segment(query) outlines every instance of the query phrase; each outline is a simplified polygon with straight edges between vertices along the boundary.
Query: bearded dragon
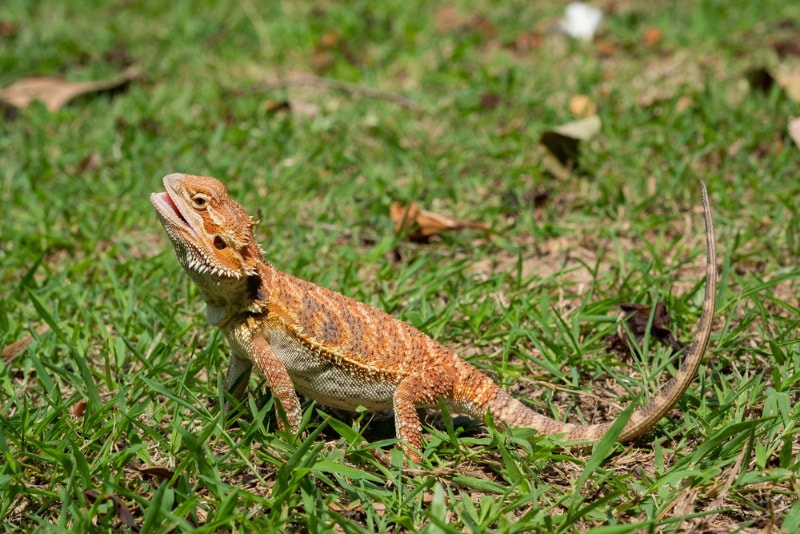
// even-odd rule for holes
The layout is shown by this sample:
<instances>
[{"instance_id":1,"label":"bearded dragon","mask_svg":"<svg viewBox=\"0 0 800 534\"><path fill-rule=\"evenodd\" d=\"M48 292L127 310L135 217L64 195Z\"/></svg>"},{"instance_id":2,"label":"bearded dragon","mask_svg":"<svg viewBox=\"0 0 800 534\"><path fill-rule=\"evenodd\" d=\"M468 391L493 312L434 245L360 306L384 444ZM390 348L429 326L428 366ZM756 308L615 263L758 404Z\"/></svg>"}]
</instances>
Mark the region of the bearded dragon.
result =
<instances>
[{"instance_id":1,"label":"bearded dragon","mask_svg":"<svg viewBox=\"0 0 800 534\"><path fill-rule=\"evenodd\" d=\"M219 328L229 343L232 354L223 387L236 399L241 399L246 392L253 365L263 374L292 432L297 432L302 417L297 392L330 407L352 411L362 406L370 411L394 410L396 435L411 461L419 461L423 443L417 408L437 408L442 400L451 411L482 420L489 413L498 427L527 427L549 435L562 435L570 442L596 442L607 432L613 423L581 424L562 422L536 412L501 389L496 383L444 346L403 321L373 307L281 271L265 260L253 233L256 223L241 205L228 196L226 187L215 178L173 173L162 178L165 192L151 194L151 200L183 269L200 288L210 324ZM676 374L650 402L632 412L618 439L625 442L644 433L668 412L690 385L708 345L714 311L717 279L713 228L707 192L701 181L706 241L705 293L696 333Z\"/></svg>"}]
</instances>

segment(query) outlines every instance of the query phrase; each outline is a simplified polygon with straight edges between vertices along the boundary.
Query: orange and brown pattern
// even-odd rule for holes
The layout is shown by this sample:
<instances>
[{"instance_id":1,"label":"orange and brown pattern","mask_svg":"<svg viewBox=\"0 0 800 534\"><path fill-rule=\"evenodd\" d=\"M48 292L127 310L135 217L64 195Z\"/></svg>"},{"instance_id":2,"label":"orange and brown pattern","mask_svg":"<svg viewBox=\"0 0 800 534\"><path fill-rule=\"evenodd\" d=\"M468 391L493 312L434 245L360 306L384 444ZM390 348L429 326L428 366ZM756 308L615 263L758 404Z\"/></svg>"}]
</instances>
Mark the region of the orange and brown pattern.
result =
<instances>
[{"instance_id":1,"label":"orange and brown pattern","mask_svg":"<svg viewBox=\"0 0 800 534\"><path fill-rule=\"evenodd\" d=\"M172 173L163 179L166 192L153 194L150 198L173 245L179 262L203 292L210 322L219 327L231 345L232 355L224 386L236 399L244 396L251 369L254 365L265 377L292 431L297 431L302 416L297 391L333 408L355 410L361 406L373 411L394 410L397 434L411 459L419 461L423 442L417 408L436 408L442 400L454 410L481 419L489 412L499 426L524 427L583 443L599 440L614 422L585 425L561 422L531 410L444 346L408 324L366 304L282 272L265 260L253 234L254 223L243 207L228 196L225 186L214 178ZM705 293L699 325L679 372L652 401L633 412L618 439L629 440L643 434L668 412L690 385L707 348L714 311L717 279L714 235L707 192L702 184L707 247Z\"/></svg>"}]
</instances>

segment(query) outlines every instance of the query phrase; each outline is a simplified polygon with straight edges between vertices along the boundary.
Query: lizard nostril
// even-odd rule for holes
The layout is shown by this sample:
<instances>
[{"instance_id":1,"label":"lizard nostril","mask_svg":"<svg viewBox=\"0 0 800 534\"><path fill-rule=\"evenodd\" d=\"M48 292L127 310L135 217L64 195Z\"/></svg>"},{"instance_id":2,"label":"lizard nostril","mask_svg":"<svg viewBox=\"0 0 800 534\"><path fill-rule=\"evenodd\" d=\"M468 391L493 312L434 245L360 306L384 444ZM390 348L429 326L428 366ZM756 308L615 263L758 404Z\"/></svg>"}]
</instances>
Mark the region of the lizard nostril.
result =
<instances>
[{"instance_id":1,"label":"lizard nostril","mask_svg":"<svg viewBox=\"0 0 800 534\"><path fill-rule=\"evenodd\" d=\"M225 249L227 246L225 242L220 236L216 236L214 239L214 245L216 249L221 250Z\"/></svg>"}]
</instances>

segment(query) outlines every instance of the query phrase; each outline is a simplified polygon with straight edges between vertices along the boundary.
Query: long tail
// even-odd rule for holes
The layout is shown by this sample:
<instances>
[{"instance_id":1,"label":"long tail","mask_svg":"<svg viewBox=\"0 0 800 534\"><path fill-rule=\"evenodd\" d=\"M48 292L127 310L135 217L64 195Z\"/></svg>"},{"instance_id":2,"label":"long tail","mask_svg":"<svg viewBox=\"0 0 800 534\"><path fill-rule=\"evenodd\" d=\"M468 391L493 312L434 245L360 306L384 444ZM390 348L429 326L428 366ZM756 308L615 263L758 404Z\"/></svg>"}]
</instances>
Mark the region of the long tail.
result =
<instances>
[{"instance_id":1,"label":"long tail","mask_svg":"<svg viewBox=\"0 0 800 534\"><path fill-rule=\"evenodd\" d=\"M709 341L716 301L717 283L716 256L714 233L708 196L705 184L701 180L707 250L706 255L706 270L705 291L701 316L692 342L686 352L683 365L658 395L645 406L635 410L631 415L619 437L620 441L630 440L644 433L666 414L683 394L691 383L701 363ZM569 441L594 441L600 439L609 429L614 422L586 425L560 422L537 413L492 384L498 389L496 395L488 395L483 398L490 398L483 407L473 406L483 413L490 412L498 424L514 427L532 428L549 435L564 435Z\"/></svg>"}]
</instances>

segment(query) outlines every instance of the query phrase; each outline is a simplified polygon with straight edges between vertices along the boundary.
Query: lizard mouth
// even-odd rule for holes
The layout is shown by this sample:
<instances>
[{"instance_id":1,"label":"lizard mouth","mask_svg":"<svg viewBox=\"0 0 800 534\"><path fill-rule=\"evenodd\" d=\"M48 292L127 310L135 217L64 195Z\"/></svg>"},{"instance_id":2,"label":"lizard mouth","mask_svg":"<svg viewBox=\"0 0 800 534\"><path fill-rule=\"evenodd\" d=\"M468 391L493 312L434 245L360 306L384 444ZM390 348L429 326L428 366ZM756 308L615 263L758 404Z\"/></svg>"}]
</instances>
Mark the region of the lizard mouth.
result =
<instances>
[{"instance_id":1,"label":"lizard mouth","mask_svg":"<svg viewBox=\"0 0 800 534\"><path fill-rule=\"evenodd\" d=\"M151 203L154 207L164 223L174 227L180 227L187 231L195 234L194 230L189 222L183 215L180 209L168 192L161 192L159 193L152 193L150 197Z\"/></svg>"}]
</instances>

